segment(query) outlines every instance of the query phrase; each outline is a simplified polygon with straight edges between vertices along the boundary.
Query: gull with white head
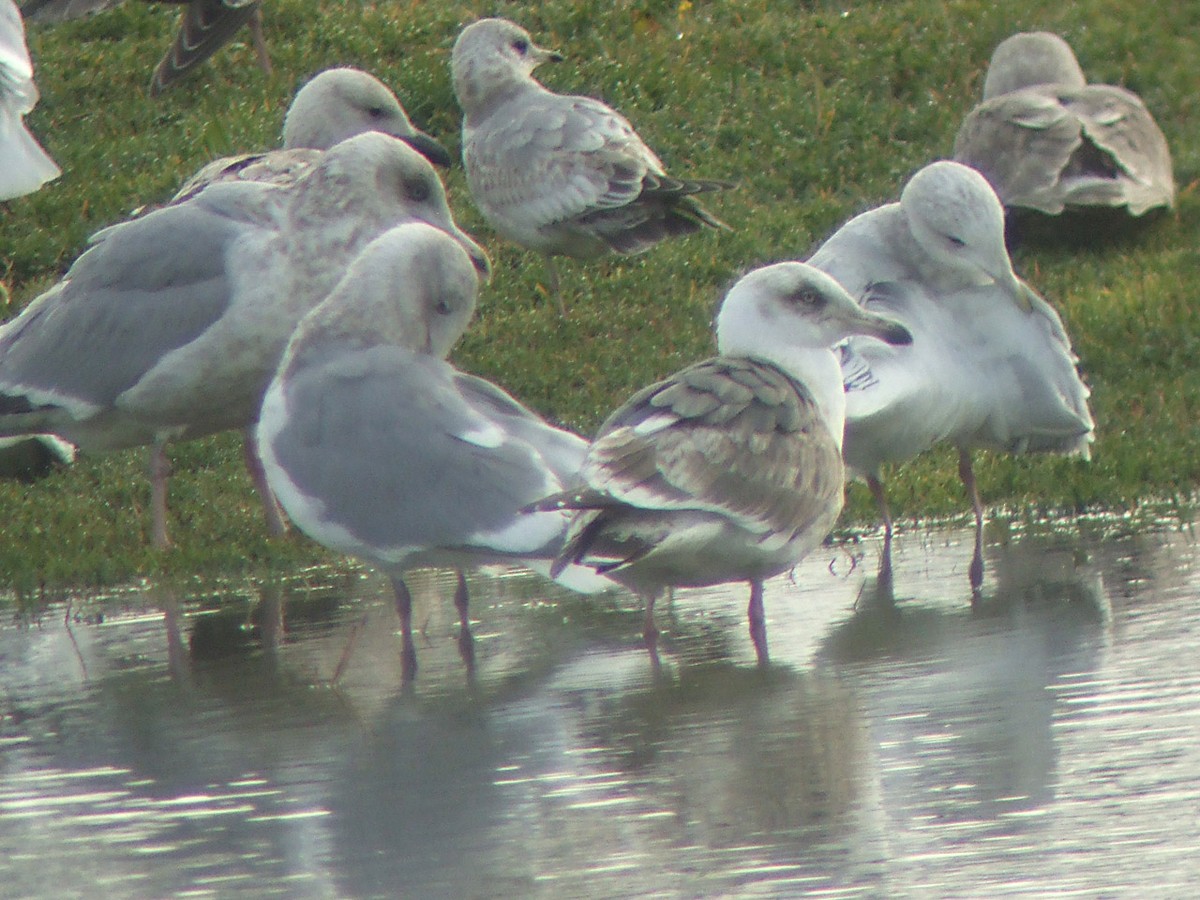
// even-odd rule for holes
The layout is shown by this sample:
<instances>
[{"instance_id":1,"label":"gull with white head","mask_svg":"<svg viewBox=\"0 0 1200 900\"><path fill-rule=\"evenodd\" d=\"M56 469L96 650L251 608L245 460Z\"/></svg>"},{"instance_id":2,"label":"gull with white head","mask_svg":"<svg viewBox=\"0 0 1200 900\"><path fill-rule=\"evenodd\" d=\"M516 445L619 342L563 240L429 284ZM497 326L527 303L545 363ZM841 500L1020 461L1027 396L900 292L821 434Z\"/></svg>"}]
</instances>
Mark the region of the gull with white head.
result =
<instances>
[{"instance_id":1,"label":"gull with white head","mask_svg":"<svg viewBox=\"0 0 1200 900\"><path fill-rule=\"evenodd\" d=\"M265 399L257 431L269 484L298 528L325 546L364 559L391 575L402 627L405 678L411 679L416 666L411 627L411 599L403 577L410 568L434 565L460 566L502 561L531 563L541 558L544 570L560 549L569 517L559 511L524 516L523 506L563 486L582 462L587 441L546 423L493 384L458 371L444 359L465 330L474 311L479 283L463 247L438 229L414 224L392 229L367 246L331 293L299 323ZM470 664L466 582L460 570L456 601L461 619L460 643Z\"/></svg>"},{"instance_id":2,"label":"gull with white head","mask_svg":"<svg viewBox=\"0 0 1200 900\"><path fill-rule=\"evenodd\" d=\"M420 221L441 229L463 247L479 274L488 272L487 256L453 221L439 179L427 160L396 138L373 132L346 140L326 152L317 166L290 188L245 182L214 185L193 198L101 230L64 278L0 329L0 436L46 432L63 436L87 452L152 444L153 542L166 547L166 443L237 428L251 437L263 395L296 323L336 285L348 265L373 238L400 223ZM274 509L250 439L246 457L268 510ZM270 522L273 532L284 528L280 520Z\"/></svg>"},{"instance_id":3,"label":"gull with white head","mask_svg":"<svg viewBox=\"0 0 1200 900\"><path fill-rule=\"evenodd\" d=\"M1012 35L996 47L985 80L982 102L966 116L955 141L954 158L983 172L1005 206L1027 209L1050 215L1092 208L1122 208L1134 216L1174 204L1175 189L1170 152L1164 136L1140 98L1122 87L1088 83L1070 46L1059 36L1045 31Z\"/></svg>"},{"instance_id":4,"label":"gull with white head","mask_svg":"<svg viewBox=\"0 0 1200 900\"><path fill-rule=\"evenodd\" d=\"M472 197L486 219L504 238L545 255L555 295L559 290L551 259L554 254L586 259L609 253L628 254L643 252L666 238L693 233L705 227L727 228L696 201L693 195L729 186L722 182L677 179L667 175L661 162L622 115L596 99L551 93L532 76L542 62L562 60L559 53L536 46L528 31L505 19L491 18L471 23L460 34L451 53L454 88L463 113L463 160Z\"/></svg>"},{"instance_id":5,"label":"gull with white head","mask_svg":"<svg viewBox=\"0 0 1200 900\"><path fill-rule=\"evenodd\" d=\"M976 522L975 553L970 574L972 589L981 587L983 514L970 457L972 447L1012 453L1051 452L1089 456L1095 426L1087 402L1090 392L1079 376L1076 358L1058 313L1014 274L1004 243L1003 211L994 192L980 173L956 162L939 161L923 168L906 185L899 200L855 217L830 237L808 261L837 279L866 307L903 323L914 336L911 346L893 348L855 338L841 348L846 391L845 462L850 473L865 478L880 508L885 530L882 576L890 577L891 520L881 479L884 463L900 463L943 441L959 448L959 473L971 499Z\"/></svg>"},{"instance_id":6,"label":"gull with white head","mask_svg":"<svg viewBox=\"0 0 1200 900\"><path fill-rule=\"evenodd\" d=\"M829 276L803 263L787 262L753 270L729 289L716 320L718 356L688 367L634 395L603 423L580 470L582 486L539 501L536 510L570 509L576 514L557 565L584 564L637 592L646 602L645 637L653 653L657 632L653 617L655 600L666 588L747 581L751 590L748 618L758 660L768 662L763 596L763 580L791 568L826 537L842 508L844 475L841 450L845 401L841 372L831 346L854 333L901 345L912 339L902 325L862 308Z\"/></svg>"},{"instance_id":7,"label":"gull with white head","mask_svg":"<svg viewBox=\"0 0 1200 900\"><path fill-rule=\"evenodd\" d=\"M366 72L348 66L324 70L306 83L297 93L285 117L282 138L282 149L217 159L206 165L180 188L171 202L189 198L210 184L230 180L254 181L284 186L294 183L320 160L322 152L348 138L373 130L399 138L437 166L448 167L452 159L444 147L429 135L414 127L396 96L381 80Z\"/></svg>"},{"instance_id":8,"label":"gull with white head","mask_svg":"<svg viewBox=\"0 0 1200 900\"><path fill-rule=\"evenodd\" d=\"M13 0L0 0L0 202L33 192L60 174L59 168L29 132L22 118L33 109L39 97L33 78L33 67L26 44L22 18Z\"/></svg>"}]
</instances>

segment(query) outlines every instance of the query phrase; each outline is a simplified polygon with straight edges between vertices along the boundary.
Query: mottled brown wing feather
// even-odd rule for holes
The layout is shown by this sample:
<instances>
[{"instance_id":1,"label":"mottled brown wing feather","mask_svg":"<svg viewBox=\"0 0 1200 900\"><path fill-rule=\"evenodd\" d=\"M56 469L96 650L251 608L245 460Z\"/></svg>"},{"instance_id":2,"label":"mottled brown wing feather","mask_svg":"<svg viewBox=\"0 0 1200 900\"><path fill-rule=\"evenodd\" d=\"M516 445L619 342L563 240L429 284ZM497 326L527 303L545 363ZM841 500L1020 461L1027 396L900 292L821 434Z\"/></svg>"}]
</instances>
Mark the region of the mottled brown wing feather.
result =
<instances>
[{"instance_id":1,"label":"mottled brown wing feather","mask_svg":"<svg viewBox=\"0 0 1200 900\"><path fill-rule=\"evenodd\" d=\"M843 489L840 453L805 388L774 367L757 361L716 357L692 366L634 396L603 425L582 472L590 489L640 509L697 510L717 513L754 532L788 534L801 530L828 509L829 501Z\"/></svg>"}]
</instances>

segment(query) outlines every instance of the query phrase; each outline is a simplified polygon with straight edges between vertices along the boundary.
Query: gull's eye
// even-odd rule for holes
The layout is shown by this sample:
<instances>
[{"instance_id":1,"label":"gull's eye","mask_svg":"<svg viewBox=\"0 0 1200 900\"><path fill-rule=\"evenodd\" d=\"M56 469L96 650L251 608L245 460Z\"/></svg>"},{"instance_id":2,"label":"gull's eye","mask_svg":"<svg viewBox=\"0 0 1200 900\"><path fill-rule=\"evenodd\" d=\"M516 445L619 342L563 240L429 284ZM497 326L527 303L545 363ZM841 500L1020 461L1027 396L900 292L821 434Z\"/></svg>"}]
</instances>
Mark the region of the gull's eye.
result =
<instances>
[{"instance_id":1,"label":"gull's eye","mask_svg":"<svg viewBox=\"0 0 1200 900\"><path fill-rule=\"evenodd\" d=\"M825 297L820 292L810 288L803 288L793 295L793 300L799 305L811 309L817 309L824 305L825 301Z\"/></svg>"},{"instance_id":2,"label":"gull's eye","mask_svg":"<svg viewBox=\"0 0 1200 900\"><path fill-rule=\"evenodd\" d=\"M443 299L438 301L435 307L436 312L442 315L446 315L450 314L452 307L449 301Z\"/></svg>"},{"instance_id":3,"label":"gull's eye","mask_svg":"<svg viewBox=\"0 0 1200 900\"><path fill-rule=\"evenodd\" d=\"M946 238L951 245L957 249L960 249L966 246L966 241L953 235L947 235Z\"/></svg>"},{"instance_id":4,"label":"gull's eye","mask_svg":"<svg viewBox=\"0 0 1200 900\"><path fill-rule=\"evenodd\" d=\"M431 186L427 178L417 177L404 178L403 185L404 192L408 199L414 202L423 202L428 199L432 191Z\"/></svg>"},{"instance_id":5,"label":"gull's eye","mask_svg":"<svg viewBox=\"0 0 1200 900\"><path fill-rule=\"evenodd\" d=\"M373 119L380 119L384 116L385 112L383 108L378 106L368 107L367 112L368 116Z\"/></svg>"},{"instance_id":6,"label":"gull's eye","mask_svg":"<svg viewBox=\"0 0 1200 900\"><path fill-rule=\"evenodd\" d=\"M512 42L511 46L519 55L525 55L529 49L529 42L522 38L518 38Z\"/></svg>"}]
</instances>

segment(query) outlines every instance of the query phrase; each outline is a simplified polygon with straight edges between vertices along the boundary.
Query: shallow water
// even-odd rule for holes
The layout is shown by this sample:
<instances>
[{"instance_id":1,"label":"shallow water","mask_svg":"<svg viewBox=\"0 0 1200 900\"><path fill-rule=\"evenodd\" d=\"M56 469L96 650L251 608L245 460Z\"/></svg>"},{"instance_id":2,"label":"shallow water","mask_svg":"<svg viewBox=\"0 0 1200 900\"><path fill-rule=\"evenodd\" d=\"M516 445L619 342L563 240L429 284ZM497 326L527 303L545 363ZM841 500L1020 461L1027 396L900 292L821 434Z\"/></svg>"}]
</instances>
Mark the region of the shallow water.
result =
<instances>
[{"instance_id":1,"label":"shallow water","mask_svg":"<svg viewBox=\"0 0 1200 900\"><path fill-rule=\"evenodd\" d=\"M881 591L872 571L878 544L822 550L765 592L772 667L758 671L744 622L745 588L682 592L660 608L662 670L639 648L640 606L626 594L577 599L516 572L472 578L477 667L470 679L459 657L448 573L424 573L413 579L420 669L414 686L402 689L395 616L379 576L314 571L274 584L191 598L162 588L12 615L0 632L0 896L577 897L760 897L1195 896L1200 885L1200 573L1195 542L1186 532L1103 539L1066 535L991 545L982 600L972 607L967 580L970 534L950 530L898 537L894 598ZM352 635L357 636L337 686L328 685Z\"/></svg>"}]
</instances>

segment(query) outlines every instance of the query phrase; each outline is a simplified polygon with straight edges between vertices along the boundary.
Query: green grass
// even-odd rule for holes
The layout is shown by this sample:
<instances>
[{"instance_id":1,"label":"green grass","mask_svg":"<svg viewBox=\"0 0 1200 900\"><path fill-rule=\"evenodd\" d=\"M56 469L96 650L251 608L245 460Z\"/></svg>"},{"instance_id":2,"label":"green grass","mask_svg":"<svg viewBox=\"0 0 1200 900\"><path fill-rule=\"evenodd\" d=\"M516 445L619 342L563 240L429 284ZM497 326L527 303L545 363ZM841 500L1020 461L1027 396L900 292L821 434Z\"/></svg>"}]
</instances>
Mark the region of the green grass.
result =
<instances>
[{"instance_id":1,"label":"green grass","mask_svg":"<svg viewBox=\"0 0 1200 900\"><path fill-rule=\"evenodd\" d=\"M176 17L169 9L134 2L86 21L30 31L42 101L28 120L66 173L39 193L0 206L0 274L15 313L76 259L91 232L171 193L184 178L214 155L274 145L294 87L324 67L349 63L370 69L394 87L416 122L456 149L459 121L448 72L448 52L462 23L500 10L522 21L542 44L565 51L569 61L540 73L551 88L601 97L625 113L673 171L739 183L709 205L737 230L674 242L635 259L560 264L571 315L562 321L545 295L541 259L494 238L471 205L460 170L446 176L459 223L485 240L497 266L474 327L454 355L459 365L500 382L540 411L587 433L631 391L713 351L710 318L722 290L741 272L766 262L803 257L851 215L892 199L915 169L950 152L960 118L978 97L985 64L996 42L1018 29L1056 30L1073 45L1090 79L1126 85L1142 94L1172 144L1180 190L1179 208L1121 241L1019 250L1015 267L1062 312L1091 385L1099 433L1094 460L987 457L978 462L984 499L1018 519L1061 511L1128 511L1149 500L1187 502L1200 478L1199 347L1200 113L1194 62L1200 55L1200 3L1168 2L1155 11L1119 0L822 2L548 2L529 9L502 4L271 0L265 25L276 71L271 78L258 71L248 43L225 49L192 80L154 101L146 93L150 72L172 36ZM306 540L268 541L233 434L175 447L171 504L177 548L164 556L149 551L145 454L134 451L89 459L33 485L0 483L0 585L18 589L106 584L135 578L281 570L328 557ZM964 505L951 454L941 451L890 474L890 497L900 517L961 515ZM845 523L870 524L875 515L865 490L851 488Z\"/></svg>"}]
</instances>

